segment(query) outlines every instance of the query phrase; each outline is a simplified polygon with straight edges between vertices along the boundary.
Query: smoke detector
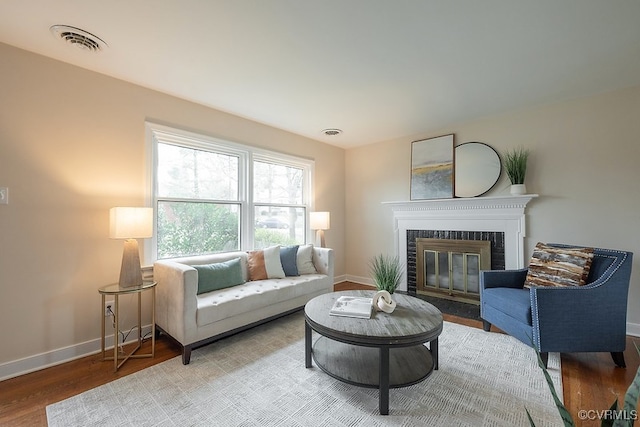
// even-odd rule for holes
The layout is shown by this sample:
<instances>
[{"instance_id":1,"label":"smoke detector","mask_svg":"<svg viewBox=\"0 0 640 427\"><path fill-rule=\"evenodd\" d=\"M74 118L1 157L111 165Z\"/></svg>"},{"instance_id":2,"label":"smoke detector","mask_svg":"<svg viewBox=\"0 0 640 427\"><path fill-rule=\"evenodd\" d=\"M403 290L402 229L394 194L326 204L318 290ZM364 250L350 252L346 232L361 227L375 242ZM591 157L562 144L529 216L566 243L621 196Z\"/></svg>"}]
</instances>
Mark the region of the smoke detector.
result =
<instances>
[{"instance_id":1,"label":"smoke detector","mask_svg":"<svg viewBox=\"0 0 640 427\"><path fill-rule=\"evenodd\" d=\"M343 131L339 129L332 128L330 129L325 129L321 131L322 134L326 136L335 136L340 135Z\"/></svg>"},{"instance_id":2,"label":"smoke detector","mask_svg":"<svg viewBox=\"0 0 640 427\"><path fill-rule=\"evenodd\" d=\"M51 33L56 37L73 46L79 49L88 51L97 52L108 46L102 39L86 31L75 27L64 25L55 25L50 28Z\"/></svg>"}]
</instances>

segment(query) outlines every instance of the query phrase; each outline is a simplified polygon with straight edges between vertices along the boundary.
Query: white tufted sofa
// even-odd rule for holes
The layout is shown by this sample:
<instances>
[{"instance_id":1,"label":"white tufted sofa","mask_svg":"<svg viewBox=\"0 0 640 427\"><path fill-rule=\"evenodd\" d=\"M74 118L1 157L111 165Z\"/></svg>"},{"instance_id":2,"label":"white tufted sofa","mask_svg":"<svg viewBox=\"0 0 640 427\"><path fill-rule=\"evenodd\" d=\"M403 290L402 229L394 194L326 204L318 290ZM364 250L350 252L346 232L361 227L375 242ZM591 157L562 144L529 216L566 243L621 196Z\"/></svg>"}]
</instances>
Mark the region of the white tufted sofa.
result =
<instances>
[{"instance_id":1,"label":"white tufted sofa","mask_svg":"<svg viewBox=\"0 0 640 427\"><path fill-rule=\"evenodd\" d=\"M333 291L334 271L334 255L332 249L314 247L312 259L318 274L308 274L280 279L270 279L255 281L248 281L247 252L232 252L155 261L154 266L154 279L157 283L156 312L156 326L160 332L169 335L182 346L182 361L185 365L189 363L192 349L208 344L216 340L300 309L313 297ZM236 258L241 259L244 284L197 295L198 281L198 271L191 266L229 261Z\"/></svg>"}]
</instances>

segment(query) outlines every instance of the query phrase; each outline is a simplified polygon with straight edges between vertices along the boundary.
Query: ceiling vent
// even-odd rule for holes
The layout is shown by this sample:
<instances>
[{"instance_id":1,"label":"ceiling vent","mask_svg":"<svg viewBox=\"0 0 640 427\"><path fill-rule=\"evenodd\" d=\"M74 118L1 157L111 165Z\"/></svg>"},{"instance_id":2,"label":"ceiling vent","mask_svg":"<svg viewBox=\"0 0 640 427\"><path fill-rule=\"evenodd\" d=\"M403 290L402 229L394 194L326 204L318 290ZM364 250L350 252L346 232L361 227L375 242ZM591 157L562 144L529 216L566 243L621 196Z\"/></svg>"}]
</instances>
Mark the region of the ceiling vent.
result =
<instances>
[{"instance_id":1,"label":"ceiling vent","mask_svg":"<svg viewBox=\"0 0 640 427\"><path fill-rule=\"evenodd\" d=\"M322 134L328 136L336 136L341 134L342 132L342 130L338 129L325 129L321 131Z\"/></svg>"},{"instance_id":2,"label":"ceiling vent","mask_svg":"<svg viewBox=\"0 0 640 427\"><path fill-rule=\"evenodd\" d=\"M75 27L64 25L55 25L49 28L54 36L79 49L88 51L97 52L108 46L105 41L94 35L81 29Z\"/></svg>"}]
</instances>

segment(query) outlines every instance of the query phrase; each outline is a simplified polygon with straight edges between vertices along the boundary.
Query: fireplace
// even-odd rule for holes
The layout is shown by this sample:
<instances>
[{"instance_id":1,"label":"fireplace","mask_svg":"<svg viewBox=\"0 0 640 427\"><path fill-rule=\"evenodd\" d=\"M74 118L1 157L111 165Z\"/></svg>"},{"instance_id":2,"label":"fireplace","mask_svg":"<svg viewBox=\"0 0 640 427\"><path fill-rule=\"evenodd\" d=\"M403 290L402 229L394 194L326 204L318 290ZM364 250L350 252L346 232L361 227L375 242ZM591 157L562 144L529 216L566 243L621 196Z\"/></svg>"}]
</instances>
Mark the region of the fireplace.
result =
<instances>
[{"instance_id":1,"label":"fireplace","mask_svg":"<svg viewBox=\"0 0 640 427\"><path fill-rule=\"evenodd\" d=\"M479 300L479 270L499 270L505 268L504 232L486 232L435 230L407 230L407 264L406 268L407 292L412 295L427 295L464 302L478 304ZM427 255L427 276L436 273L436 277L425 277L425 273L421 271L425 266L425 251L432 255ZM439 274L443 270L448 270L448 274ZM429 273L429 263L431 267Z\"/></svg>"},{"instance_id":2,"label":"fireplace","mask_svg":"<svg viewBox=\"0 0 640 427\"><path fill-rule=\"evenodd\" d=\"M416 278L416 239L425 238L452 240L490 241L490 269L509 269L524 268L524 238L526 234L526 222L525 209L527 204L538 195L520 195L514 196L480 197L397 202L384 202L385 205L390 205L393 211L393 223L395 238L395 253L407 268L398 290L413 294L417 293Z\"/></svg>"},{"instance_id":3,"label":"fireplace","mask_svg":"<svg viewBox=\"0 0 640 427\"><path fill-rule=\"evenodd\" d=\"M491 269L491 241L438 239L430 238L416 238L415 243L415 283L416 293L466 302L479 303L479 271ZM412 287L409 283L408 288L410 294Z\"/></svg>"}]
</instances>

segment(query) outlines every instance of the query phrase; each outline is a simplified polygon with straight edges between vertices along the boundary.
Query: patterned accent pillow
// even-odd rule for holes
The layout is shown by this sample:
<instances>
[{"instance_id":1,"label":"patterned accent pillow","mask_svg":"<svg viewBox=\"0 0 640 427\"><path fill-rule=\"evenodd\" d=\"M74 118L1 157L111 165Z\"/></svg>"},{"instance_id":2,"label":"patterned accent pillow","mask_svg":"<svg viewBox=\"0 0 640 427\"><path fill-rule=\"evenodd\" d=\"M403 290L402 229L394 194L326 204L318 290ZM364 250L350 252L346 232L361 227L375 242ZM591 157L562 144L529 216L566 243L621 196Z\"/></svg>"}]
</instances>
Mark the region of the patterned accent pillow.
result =
<instances>
[{"instance_id":1,"label":"patterned accent pillow","mask_svg":"<svg viewBox=\"0 0 640 427\"><path fill-rule=\"evenodd\" d=\"M268 279L281 278L285 277L280 258L280 246L273 246L262 250L248 251L248 260L249 280L251 281Z\"/></svg>"},{"instance_id":2,"label":"patterned accent pillow","mask_svg":"<svg viewBox=\"0 0 640 427\"><path fill-rule=\"evenodd\" d=\"M585 284L590 270L594 249L582 247L560 248L549 246L542 243L538 243L535 248L531 259L526 278L524 288L535 286L560 287L575 286L581 286Z\"/></svg>"}]
</instances>

